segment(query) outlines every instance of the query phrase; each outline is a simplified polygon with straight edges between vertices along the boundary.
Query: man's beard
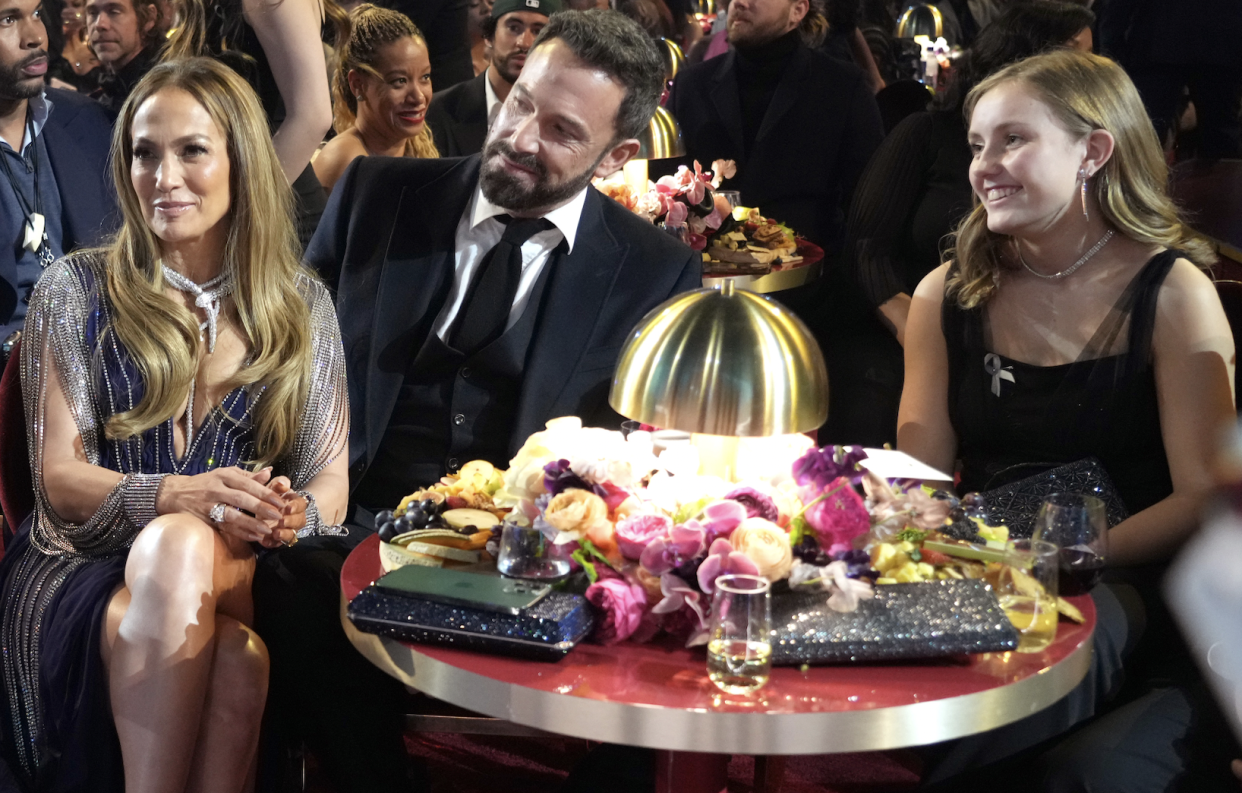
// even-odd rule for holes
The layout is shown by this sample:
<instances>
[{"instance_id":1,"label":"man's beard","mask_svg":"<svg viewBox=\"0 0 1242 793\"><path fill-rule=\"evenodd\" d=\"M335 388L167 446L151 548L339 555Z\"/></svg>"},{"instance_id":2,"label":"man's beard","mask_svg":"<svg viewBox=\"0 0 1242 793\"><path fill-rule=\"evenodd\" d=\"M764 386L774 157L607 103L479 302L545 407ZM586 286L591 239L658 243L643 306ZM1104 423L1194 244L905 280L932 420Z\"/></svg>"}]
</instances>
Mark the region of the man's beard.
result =
<instances>
[{"instance_id":1,"label":"man's beard","mask_svg":"<svg viewBox=\"0 0 1242 793\"><path fill-rule=\"evenodd\" d=\"M48 57L46 51L37 51L12 66L0 66L0 96L11 99L28 99L39 95L43 88L43 80L41 76L29 76L21 74L23 69L39 59Z\"/></svg>"},{"instance_id":2,"label":"man's beard","mask_svg":"<svg viewBox=\"0 0 1242 793\"><path fill-rule=\"evenodd\" d=\"M485 197L495 205L511 211L528 212L554 207L566 201L590 184L593 174L607 152L603 152L593 164L579 174L559 184L549 184L546 168L533 154L517 154L505 141L495 140L484 146L480 175L480 186ZM517 178L506 172L501 165L492 165L495 155L502 155L515 164L533 170L537 180L533 187L527 187Z\"/></svg>"},{"instance_id":3,"label":"man's beard","mask_svg":"<svg viewBox=\"0 0 1242 793\"><path fill-rule=\"evenodd\" d=\"M493 65L501 78L511 85L514 84L520 75L522 67L512 68L510 65L510 61L519 54L529 56L529 52L524 52L520 53L514 52L502 59L493 58Z\"/></svg>"}]
</instances>

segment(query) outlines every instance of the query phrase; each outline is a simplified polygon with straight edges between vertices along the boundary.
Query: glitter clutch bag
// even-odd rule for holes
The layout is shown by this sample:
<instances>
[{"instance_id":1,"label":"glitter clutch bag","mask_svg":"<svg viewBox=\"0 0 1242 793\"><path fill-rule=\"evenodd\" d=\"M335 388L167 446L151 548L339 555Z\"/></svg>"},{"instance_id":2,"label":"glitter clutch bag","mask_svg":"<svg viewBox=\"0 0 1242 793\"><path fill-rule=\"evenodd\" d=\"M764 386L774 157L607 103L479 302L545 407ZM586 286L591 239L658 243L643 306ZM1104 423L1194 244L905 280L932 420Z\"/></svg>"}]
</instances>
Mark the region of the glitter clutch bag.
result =
<instances>
[{"instance_id":1,"label":"glitter clutch bag","mask_svg":"<svg viewBox=\"0 0 1242 793\"><path fill-rule=\"evenodd\" d=\"M795 592L772 597L772 662L777 665L789 665L923 659L986 652L1015 650L1019 637L985 581L956 579L922 583L878 585L873 599L862 601L853 613L837 613L827 606L828 594Z\"/></svg>"},{"instance_id":2,"label":"glitter clutch bag","mask_svg":"<svg viewBox=\"0 0 1242 793\"><path fill-rule=\"evenodd\" d=\"M1008 525L1012 538L1029 538L1033 534L1035 521L1044 500L1053 493L1062 492L1094 496L1104 503L1110 528L1129 517L1129 513L1102 464L1093 456L1078 461L1058 466L1003 486L980 493L989 525ZM1025 464L1021 467L1045 467L1051 464ZM1012 471L1015 466L999 473Z\"/></svg>"},{"instance_id":3,"label":"glitter clutch bag","mask_svg":"<svg viewBox=\"0 0 1242 793\"><path fill-rule=\"evenodd\" d=\"M531 606L513 615L441 603L415 597L407 597L371 586L362 592L348 605L347 616L359 630L409 642L433 644L544 661L558 661L593 630L593 617L588 603L582 596L557 592L550 593Z\"/></svg>"}]
</instances>

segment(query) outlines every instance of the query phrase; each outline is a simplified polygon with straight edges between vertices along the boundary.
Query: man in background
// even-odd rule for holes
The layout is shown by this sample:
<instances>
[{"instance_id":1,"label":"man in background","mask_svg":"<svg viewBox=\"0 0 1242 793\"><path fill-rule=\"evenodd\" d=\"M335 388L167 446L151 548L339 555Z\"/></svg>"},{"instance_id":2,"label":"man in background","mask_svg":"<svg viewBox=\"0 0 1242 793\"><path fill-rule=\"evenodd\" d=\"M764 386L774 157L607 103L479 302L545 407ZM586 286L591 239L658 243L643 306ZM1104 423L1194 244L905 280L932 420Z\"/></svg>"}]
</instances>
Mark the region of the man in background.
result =
<instances>
[{"instance_id":1,"label":"man in background","mask_svg":"<svg viewBox=\"0 0 1242 793\"><path fill-rule=\"evenodd\" d=\"M427 113L427 122L431 127L438 150L442 156L464 156L480 152L490 126L521 72L534 41L552 13L560 10L560 0L496 0L482 30L484 38L491 46L491 63L484 72L471 80L435 94Z\"/></svg>"},{"instance_id":2,"label":"man in background","mask_svg":"<svg viewBox=\"0 0 1242 793\"><path fill-rule=\"evenodd\" d=\"M86 7L88 40L98 59L102 73L99 85L90 95L115 116L134 87L158 60L158 43L156 36L160 18L159 7L149 0L88 0Z\"/></svg>"},{"instance_id":3,"label":"man in background","mask_svg":"<svg viewBox=\"0 0 1242 793\"><path fill-rule=\"evenodd\" d=\"M0 25L0 342L22 328L31 291L48 263L76 248L97 243L115 224L115 196L107 181L111 125L106 113L95 103L71 91L43 87L48 64L46 33L38 0L11 0L4 15L10 24Z\"/></svg>"}]
</instances>

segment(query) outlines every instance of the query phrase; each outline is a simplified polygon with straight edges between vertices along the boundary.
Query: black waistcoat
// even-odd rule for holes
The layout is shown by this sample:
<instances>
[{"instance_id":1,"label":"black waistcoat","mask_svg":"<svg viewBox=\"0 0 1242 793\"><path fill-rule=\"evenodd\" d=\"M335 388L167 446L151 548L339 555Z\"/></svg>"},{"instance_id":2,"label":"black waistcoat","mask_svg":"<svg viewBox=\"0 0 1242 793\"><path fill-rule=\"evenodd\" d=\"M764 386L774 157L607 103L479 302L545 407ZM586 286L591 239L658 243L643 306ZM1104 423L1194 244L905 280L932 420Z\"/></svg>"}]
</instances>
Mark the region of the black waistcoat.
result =
<instances>
[{"instance_id":1,"label":"black waistcoat","mask_svg":"<svg viewBox=\"0 0 1242 793\"><path fill-rule=\"evenodd\" d=\"M419 488L432 484L471 460L484 459L501 468L507 467L509 442L516 416L526 361L542 299L552 268L558 265L562 246L557 246L539 276L520 319L492 343L468 357L448 346L432 331L409 366L372 464L352 495L356 503L375 510L395 508L401 498Z\"/></svg>"}]
</instances>

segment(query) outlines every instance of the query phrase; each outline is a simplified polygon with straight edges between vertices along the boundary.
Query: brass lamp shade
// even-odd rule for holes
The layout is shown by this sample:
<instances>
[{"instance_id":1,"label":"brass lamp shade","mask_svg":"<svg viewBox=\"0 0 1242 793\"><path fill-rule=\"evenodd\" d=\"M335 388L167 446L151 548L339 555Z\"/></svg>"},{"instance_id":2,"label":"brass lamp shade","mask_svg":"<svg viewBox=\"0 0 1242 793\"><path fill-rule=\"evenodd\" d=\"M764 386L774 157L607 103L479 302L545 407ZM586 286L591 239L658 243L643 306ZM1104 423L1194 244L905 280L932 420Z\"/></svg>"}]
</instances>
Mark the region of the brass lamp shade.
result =
<instances>
[{"instance_id":1,"label":"brass lamp shade","mask_svg":"<svg viewBox=\"0 0 1242 793\"><path fill-rule=\"evenodd\" d=\"M828 414L828 378L822 354L803 322L778 304L726 282L720 289L702 289L676 296L650 312L632 333L621 354L609 397L610 405L623 416L659 427L711 435L749 437L791 434L819 428Z\"/></svg>"},{"instance_id":2,"label":"brass lamp shade","mask_svg":"<svg viewBox=\"0 0 1242 793\"><path fill-rule=\"evenodd\" d=\"M639 136L641 147L634 159L655 160L684 156L686 152L679 125L670 112L662 106L658 106L646 129Z\"/></svg>"}]
</instances>

